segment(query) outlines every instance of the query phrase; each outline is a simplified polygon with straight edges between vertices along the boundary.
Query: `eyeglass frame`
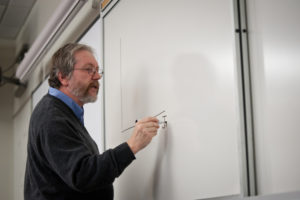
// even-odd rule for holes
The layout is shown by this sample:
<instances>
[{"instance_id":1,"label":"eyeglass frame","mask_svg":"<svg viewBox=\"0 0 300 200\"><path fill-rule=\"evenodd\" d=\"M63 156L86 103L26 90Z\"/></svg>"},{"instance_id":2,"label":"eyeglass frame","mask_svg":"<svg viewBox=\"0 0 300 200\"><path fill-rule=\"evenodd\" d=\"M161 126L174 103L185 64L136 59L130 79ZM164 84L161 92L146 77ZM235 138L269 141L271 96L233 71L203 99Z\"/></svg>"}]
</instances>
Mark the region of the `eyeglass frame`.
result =
<instances>
[{"instance_id":1,"label":"eyeglass frame","mask_svg":"<svg viewBox=\"0 0 300 200\"><path fill-rule=\"evenodd\" d=\"M93 77L94 75L95 77L96 71L99 75L103 76L104 72L103 69L102 69L98 67L94 68L96 67L85 67L81 68L75 68L72 70L82 70L87 71L88 74Z\"/></svg>"}]
</instances>

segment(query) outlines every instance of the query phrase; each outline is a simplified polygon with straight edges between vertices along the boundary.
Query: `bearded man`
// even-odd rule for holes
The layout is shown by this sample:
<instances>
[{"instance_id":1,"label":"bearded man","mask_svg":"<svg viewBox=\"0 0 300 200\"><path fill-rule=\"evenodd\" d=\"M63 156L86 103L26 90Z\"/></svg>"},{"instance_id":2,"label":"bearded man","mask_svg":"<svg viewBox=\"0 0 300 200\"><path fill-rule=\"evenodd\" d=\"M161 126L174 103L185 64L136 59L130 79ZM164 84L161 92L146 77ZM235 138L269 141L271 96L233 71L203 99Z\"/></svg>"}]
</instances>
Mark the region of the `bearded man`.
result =
<instances>
[{"instance_id":1,"label":"bearded man","mask_svg":"<svg viewBox=\"0 0 300 200\"><path fill-rule=\"evenodd\" d=\"M137 122L135 127L129 140L112 149L107 150L100 155L96 144L90 136L84 125L83 114L84 114L83 105L87 103L96 101L99 88L99 81L103 75L90 47L82 44L68 43L61 48L52 56L52 63L49 80L49 92L41 100L37 105L32 113L30 121L27 151L27 160L25 176L24 195L24 200L46 200L51 199L60 200L72 200L113 199L113 187L112 183L135 158L135 154L149 144L151 140L157 133L159 127L157 119L152 117L145 118Z\"/></svg>"}]
</instances>

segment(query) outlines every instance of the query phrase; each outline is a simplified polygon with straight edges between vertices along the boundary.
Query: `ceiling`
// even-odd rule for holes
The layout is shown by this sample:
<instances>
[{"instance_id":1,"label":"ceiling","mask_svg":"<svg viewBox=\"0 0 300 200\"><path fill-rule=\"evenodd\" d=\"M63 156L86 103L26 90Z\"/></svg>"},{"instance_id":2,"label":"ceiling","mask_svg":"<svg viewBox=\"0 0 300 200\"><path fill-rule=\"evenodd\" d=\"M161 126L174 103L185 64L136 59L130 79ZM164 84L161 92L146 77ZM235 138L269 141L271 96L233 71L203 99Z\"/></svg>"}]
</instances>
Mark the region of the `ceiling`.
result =
<instances>
[{"instance_id":1,"label":"ceiling","mask_svg":"<svg viewBox=\"0 0 300 200\"><path fill-rule=\"evenodd\" d=\"M22 27L26 20L36 0L0 0L0 39L12 40L16 39L17 36Z\"/></svg>"}]
</instances>

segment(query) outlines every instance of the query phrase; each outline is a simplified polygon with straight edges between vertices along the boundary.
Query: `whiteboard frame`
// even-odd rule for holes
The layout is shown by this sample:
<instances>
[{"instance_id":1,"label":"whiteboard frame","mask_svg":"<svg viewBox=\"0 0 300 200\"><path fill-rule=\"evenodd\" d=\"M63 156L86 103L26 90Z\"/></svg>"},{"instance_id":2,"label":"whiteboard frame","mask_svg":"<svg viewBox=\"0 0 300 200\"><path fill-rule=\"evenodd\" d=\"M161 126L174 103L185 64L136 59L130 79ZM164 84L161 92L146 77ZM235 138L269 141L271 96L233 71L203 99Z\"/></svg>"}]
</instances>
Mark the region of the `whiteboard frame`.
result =
<instances>
[{"instance_id":1,"label":"whiteboard frame","mask_svg":"<svg viewBox=\"0 0 300 200\"><path fill-rule=\"evenodd\" d=\"M116 6L119 1L120 0L111 0L108 5L103 8L100 12L100 25L102 29L101 33L102 45L102 59L100 60L101 64L103 67L103 71L105 72L105 53L104 48L105 50L104 30L104 19L109 12ZM105 92L106 94L105 87L105 73L104 74L103 78L102 76L103 82L103 130L104 136L103 134L104 139L103 143L104 147L104 151L108 149L109 147L107 146L106 137L106 131L105 133L106 127L106 120L105 115L106 117L105 108L106 104L105 99Z\"/></svg>"}]
</instances>

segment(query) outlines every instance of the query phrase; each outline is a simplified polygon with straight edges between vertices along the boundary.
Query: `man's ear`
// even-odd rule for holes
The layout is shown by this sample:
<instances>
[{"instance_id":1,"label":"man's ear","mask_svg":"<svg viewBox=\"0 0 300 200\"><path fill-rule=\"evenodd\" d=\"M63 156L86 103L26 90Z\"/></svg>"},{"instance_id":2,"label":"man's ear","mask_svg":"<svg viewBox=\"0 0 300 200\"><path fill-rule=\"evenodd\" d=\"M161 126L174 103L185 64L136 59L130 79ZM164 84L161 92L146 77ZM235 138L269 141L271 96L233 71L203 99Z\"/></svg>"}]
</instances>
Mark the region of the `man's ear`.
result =
<instances>
[{"instance_id":1,"label":"man's ear","mask_svg":"<svg viewBox=\"0 0 300 200\"><path fill-rule=\"evenodd\" d=\"M58 78L62 85L63 86L68 86L69 82L69 78L68 80L67 76L63 76L61 72L58 73Z\"/></svg>"}]
</instances>

